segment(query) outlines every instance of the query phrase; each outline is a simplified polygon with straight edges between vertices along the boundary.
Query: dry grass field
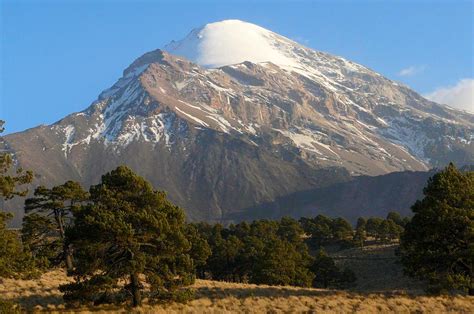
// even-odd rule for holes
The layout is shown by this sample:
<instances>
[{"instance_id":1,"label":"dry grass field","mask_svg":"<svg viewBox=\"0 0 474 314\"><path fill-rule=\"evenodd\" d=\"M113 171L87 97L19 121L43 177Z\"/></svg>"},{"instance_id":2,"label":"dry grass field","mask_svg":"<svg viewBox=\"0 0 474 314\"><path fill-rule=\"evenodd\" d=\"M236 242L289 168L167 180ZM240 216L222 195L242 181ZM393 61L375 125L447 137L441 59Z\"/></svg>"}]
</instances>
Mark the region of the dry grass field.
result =
<instances>
[{"instance_id":1,"label":"dry grass field","mask_svg":"<svg viewBox=\"0 0 474 314\"><path fill-rule=\"evenodd\" d=\"M67 278L61 269L44 274L39 280L16 280L4 279L0 281L0 289L2 298L19 303L27 312L45 311L49 312L102 313L228 313L236 312L253 313L287 313L291 312L338 313L360 312L365 313L444 313L448 312L467 313L474 313L474 298L463 296L448 296L430 297L421 295L398 292L394 293L349 292L328 290L244 284L199 280L195 283L196 298L186 304L175 303L151 306L147 305L133 311L127 308L107 307L102 306L93 310L85 308L73 309L66 309L60 293L57 288L59 284L67 282Z\"/></svg>"},{"instance_id":2,"label":"dry grass field","mask_svg":"<svg viewBox=\"0 0 474 314\"><path fill-rule=\"evenodd\" d=\"M359 278L358 283L352 291L343 291L231 283L202 280L197 280L194 286L195 299L185 304L175 303L151 306L146 304L139 309L121 308L110 306L103 306L93 309L84 308L66 309L57 286L70 280L61 269L44 274L39 280L22 280L0 279L0 297L20 304L23 309L29 312L44 311L50 312L99 313L248 313L291 313L295 312L318 313L348 313L352 312L373 313L474 313L474 297L460 296L443 296L433 297L424 295L419 284L403 276L400 265L397 264L394 252L396 245L367 247L363 250L351 249L332 254L340 265L351 267Z\"/></svg>"}]
</instances>

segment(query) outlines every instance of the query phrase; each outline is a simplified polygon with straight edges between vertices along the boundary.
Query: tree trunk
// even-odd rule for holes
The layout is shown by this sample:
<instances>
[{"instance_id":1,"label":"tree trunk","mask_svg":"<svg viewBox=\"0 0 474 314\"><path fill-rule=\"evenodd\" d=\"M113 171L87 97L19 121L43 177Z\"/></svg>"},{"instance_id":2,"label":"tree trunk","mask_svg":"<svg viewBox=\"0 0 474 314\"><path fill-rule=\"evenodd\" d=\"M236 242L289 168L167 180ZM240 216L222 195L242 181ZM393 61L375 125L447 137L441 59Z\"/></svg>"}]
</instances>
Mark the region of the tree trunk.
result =
<instances>
[{"instance_id":1,"label":"tree trunk","mask_svg":"<svg viewBox=\"0 0 474 314\"><path fill-rule=\"evenodd\" d=\"M131 291L133 300L132 301L132 307L136 307L140 306L142 302L141 297L141 291L139 279L137 272L130 275L130 277Z\"/></svg>"},{"instance_id":2,"label":"tree trunk","mask_svg":"<svg viewBox=\"0 0 474 314\"><path fill-rule=\"evenodd\" d=\"M468 291L468 295L470 296L474 296L474 287L469 287Z\"/></svg>"},{"instance_id":3,"label":"tree trunk","mask_svg":"<svg viewBox=\"0 0 474 314\"><path fill-rule=\"evenodd\" d=\"M55 210L54 213L56 222L57 222L60 235L61 239L63 240L65 239L65 235L64 226L61 215L60 215L59 211Z\"/></svg>"},{"instance_id":4,"label":"tree trunk","mask_svg":"<svg viewBox=\"0 0 474 314\"><path fill-rule=\"evenodd\" d=\"M70 247L71 246L64 245L64 250L63 254L65 254L65 258L67 274L71 274L73 270L73 262L72 251Z\"/></svg>"},{"instance_id":5,"label":"tree trunk","mask_svg":"<svg viewBox=\"0 0 474 314\"><path fill-rule=\"evenodd\" d=\"M69 274L71 273L73 269L73 265L72 252L71 248L64 243L65 241L65 234L64 225L62 217L58 211L55 211L55 219L58 225L61 240L63 241L63 255L65 260L67 273Z\"/></svg>"}]
</instances>

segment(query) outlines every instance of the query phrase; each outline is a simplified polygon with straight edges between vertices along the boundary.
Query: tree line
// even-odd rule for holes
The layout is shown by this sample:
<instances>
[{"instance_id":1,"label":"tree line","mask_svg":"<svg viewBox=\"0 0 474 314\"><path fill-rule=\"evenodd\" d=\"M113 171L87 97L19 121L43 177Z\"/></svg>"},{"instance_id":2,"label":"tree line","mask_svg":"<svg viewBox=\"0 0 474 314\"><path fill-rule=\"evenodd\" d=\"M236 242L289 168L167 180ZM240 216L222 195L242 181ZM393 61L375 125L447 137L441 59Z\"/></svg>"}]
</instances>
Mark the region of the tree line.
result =
<instances>
[{"instance_id":1,"label":"tree line","mask_svg":"<svg viewBox=\"0 0 474 314\"><path fill-rule=\"evenodd\" d=\"M332 218L322 215L296 220L287 216L278 221L261 220L230 225L199 223L186 223L184 211L170 202L164 192L156 190L144 179L123 165L103 175L101 181L85 191L79 183L71 181L51 188L39 186L25 202L25 211L20 240L17 233L5 227L11 215L0 211L0 277L33 277L52 267L64 266L74 282L59 287L68 303L122 303L129 300L133 306L139 306L145 296L150 302L168 300L185 301L193 295L188 287L198 278L276 285L291 285L307 287L344 288L352 286L357 279L350 269L340 269L325 251L355 246L362 247L369 241L383 243L400 240L400 255L407 274L426 281L428 289L434 293L453 289L473 294L474 234L474 171L462 172L451 164L430 179L424 191L425 197L413 205L414 216L411 220L392 211L386 218L359 218L355 228L344 218ZM11 155L4 153L0 155L0 196L4 199L27 195L22 186L32 182L32 172L19 169L13 172Z\"/></svg>"}]
</instances>

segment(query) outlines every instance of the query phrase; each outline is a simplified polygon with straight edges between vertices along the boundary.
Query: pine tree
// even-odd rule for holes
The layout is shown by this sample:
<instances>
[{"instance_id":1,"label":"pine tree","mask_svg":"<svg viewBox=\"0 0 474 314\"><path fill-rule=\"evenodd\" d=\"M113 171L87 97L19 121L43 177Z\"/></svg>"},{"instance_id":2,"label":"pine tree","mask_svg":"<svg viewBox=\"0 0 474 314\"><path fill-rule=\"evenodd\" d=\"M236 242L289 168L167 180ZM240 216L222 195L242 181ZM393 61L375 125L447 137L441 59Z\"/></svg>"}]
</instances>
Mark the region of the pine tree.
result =
<instances>
[{"instance_id":1,"label":"pine tree","mask_svg":"<svg viewBox=\"0 0 474 314\"><path fill-rule=\"evenodd\" d=\"M332 238L333 234L333 223L332 219L324 215L319 215L314 218L304 218L300 219L300 223L306 234L310 236L310 243L312 247L319 248L326 243Z\"/></svg>"},{"instance_id":2,"label":"pine tree","mask_svg":"<svg viewBox=\"0 0 474 314\"><path fill-rule=\"evenodd\" d=\"M366 233L364 228L360 227L358 228L357 228L354 234L353 239L354 243L356 246L361 248L365 246L364 245L366 240Z\"/></svg>"},{"instance_id":3,"label":"pine tree","mask_svg":"<svg viewBox=\"0 0 474 314\"><path fill-rule=\"evenodd\" d=\"M16 232L7 229L7 221L12 218L11 214L4 212L0 208L0 277L29 277L36 274L35 264L29 253L24 250ZM27 189L18 190L18 185L29 184L32 180L33 176L32 172L19 169L15 172L11 171L12 163L12 159L10 154L2 152L0 155L0 199L4 200L9 199L15 196L23 196L27 194ZM3 126L5 122L0 120L0 134L4 130ZM3 138L0 137L0 146L3 146Z\"/></svg>"},{"instance_id":4,"label":"pine tree","mask_svg":"<svg viewBox=\"0 0 474 314\"><path fill-rule=\"evenodd\" d=\"M208 259L211 254L211 249L206 239L201 235L197 226L193 224L186 224L186 236L188 240L191 244L191 249L189 253L194 262L194 265L196 269L196 273L199 278L205 278L205 266Z\"/></svg>"},{"instance_id":5,"label":"pine tree","mask_svg":"<svg viewBox=\"0 0 474 314\"><path fill-rule=\"evenodd\" d=\"M0 155L0 197L4 199L9 199L15 196L25 196L28 190L17 190L18 185L22 185L26 184L31 183L34 174L30 171L25 171L21 168L17 169L13 175L11 169L13 161L11 155L7 153L1 152ZM0 133L4 132L4 121L0 120ZM0 147L4 146L3 145L3 139L0 135Z\"/></svg>"},{"instance_id":6,"label":"pine tree","mask_svg":"<svg viewBox=\"0 0 474 314\"><path fill-rule=\"evenodd\" d=\"M102 176L101 183L90 188L90 203L74 211L74 226L66 230L66 241L74 245L75 255L75 282L60 287L67 302L90 302L100 303L123 302L130 297L133 306L139 306L143 298L143 279L149 284L148 300L176 299L180 300L189 296L189 291L180 288L192 284L195 278L193 262L190 256L191 244L186 237L184 211L168 201L164 192L155 191L150 183L125 166L121 166ZM128 282L125 286L120 282Z\"/></svg>"},{"instance_id":7,"label":"pine tree","mask_svg":"<svg viewBox=\"0 0 474 314\"><path fill-rule=\"evenodd\" d=\"M64 261L68 272L72 272L73 266L72 247L65 244L65 231L68 226L74 210L87 200L87 194L77 182L67 181L66 183L49 189L43 186L36 187L33 198L26 199L25 204L25 216L23 222L22 234L23 242L30 247L36 257L46 257L54 264L58 264L59 261Z\"/></svg>"},{"instance_id":8,"label":"pine tree","mask_svg":"<svg viewBox=\"0 0 474 314\"><path fill-rule=\"evenodd\" d=\"M388 220L392 220L394 222L398 225L403 226L403 220L401 216L398 212L389 212L387 215L386 219Z\"/></svg>"},{"instance_id":9,"label":"pine tree","mask_svg":"<svg viewBox=\"0 0 474 314\"><path fill-rule=\"evenodd\" d=\"M366 229L367 220L363 217L359 217L356 224L356 229L360 229L365 231Z\"/></svg>"},{"instance_id":10,"label":"pine tree","mask_svg":"<svg viewBox=\"0 0 474 314\"><path fill-rule=\"evenodd\" d=\"M337 266L332 258L322 249L317 252L317 253L311 266L310 269L315 275L313 282L313 287L324 288L347 288L355 283L356 279L355 273L351 270L347 268L342 270Z\"/></svg>"},{"instance_id":11,"label":"pine tree","mask_svg":"<svg viewBox=\"0 0 474 314\"><path fill-rule=\"evenodd\" d=\"M8 230L6 227L7 221L12 218L11 213L0 212L0 277L27 278L31 278L39 275L39 273L34 260L29 252L24 250L16 232L12 230Z\"/></svg>"},{"instance_id":12,"label":"pine tree","mask_svg":"<svg viewBox=\"0 0 474 314\"><path fill-rule=\"evenodd\" d=\"M309 253L306 245L303 241L303 236L304 232L296 220L288 217L283 217L280 222L263 220L253 222L250 226L249 236L244 239L245 247L247 269L250 269L249 276L249 282L258 284L281 285L310 286L314 275L309 269L312 259Z\"/></svg>"},{"instance_id":13,"label":"pine tree","mask_svg":"<svg viewBox=\"0 0 474 314\"><path fill-rule=\"evenodd\" d=\"M367 235L375 238L376 240L380 238L380 227L383 222L383 219L381 218L376 217L372 217L367 220L367 222L365 228Z\"/></svg>"},{"instance_id":14,"label":"pine tree","mask_svg":"<svg viewBox=\"0 0 474 314\"><path fill-rule=\"evenodd\" d=\"M452 163L442 171L430 178L424 190L424 198L413 205L412 210L414 214L412 220L408 223L402 236L400 250L403 264L406 272L410 275L428 282L428 289L433 292L439 292L445 290L455 289L466 290L470 295L474 294L474 193L474 172L461 173Z\"/></svg>"},{"instance_id":15,"label":"pine tree","mask_svg":"<svg viewBox=\"0 0 474 314\"><path fill-rule=\"evenodd\" d=\"M321 248L316 255L313 263L310 269L315 275L313 282L313 287L326 288L332 286L336 283L339 276L339 269L335 264L333 259L327 255L327 253Z\"/></svg>"},{"instance_id":16,"label":"pine tree","mask_svg":"<svg viewBox=\"0 0 474 314\"><path fill-rule=\"evenodd\" d=\"M337 218L333 219L331 226L333 238L334 240L339 241L345 240L352 237L353 235L353 229L351 225L346 219L338 217L340 218Z\"/></svg>"}]
</instances>

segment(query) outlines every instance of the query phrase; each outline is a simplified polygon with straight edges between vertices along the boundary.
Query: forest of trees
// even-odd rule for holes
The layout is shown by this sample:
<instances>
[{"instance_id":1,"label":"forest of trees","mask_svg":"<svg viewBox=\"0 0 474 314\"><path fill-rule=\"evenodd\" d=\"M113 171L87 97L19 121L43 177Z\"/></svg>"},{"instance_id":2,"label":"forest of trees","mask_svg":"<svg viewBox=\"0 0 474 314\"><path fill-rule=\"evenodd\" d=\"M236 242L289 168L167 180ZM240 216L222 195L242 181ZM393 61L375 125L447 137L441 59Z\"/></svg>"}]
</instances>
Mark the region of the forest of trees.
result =
<instances>
[{"instance_id":1,"label":"forest of trees","mask_svg":"<svg viewBox=\"0 0 474 314\"><path fill-rule=\"evenodd\" d=\"M186 222L183 210L169 202L164 192L155 190L151 184L124 165L103 175L101 181L86 191L79 183L70 181L54 187L37 186L25 202L25 213L21 232L7 229L7 222L12 216L0 210L0 277L21 277L32 278L53 267L64 267L75 282L61 286L65 301L70 304L130 302L134 306L139 306L145 297L151 302L169 300L185 301L193 295L189 288L196 278L261 284L344 289L352 287L357 279L351 269L340 269L327 252L374 243L384 244L401 240L400 255L407 274L426 281L431 292L458 291L473 293L474 237L474 172L461 172L452 164L430 179L424 191L425 197L413 205L414 218L402 217L396 212L390 212L385 219L376 217L359 218L355 227L343 218L333 218L322 215L297 220L285 216L278 221L262 220L228 225ZM11 156L3 152L0 156L0 198L25 197L28 191L21 187L31 183L33 176L31 172L20 169L13 171Z\"/></svg>"}]
</instances>

